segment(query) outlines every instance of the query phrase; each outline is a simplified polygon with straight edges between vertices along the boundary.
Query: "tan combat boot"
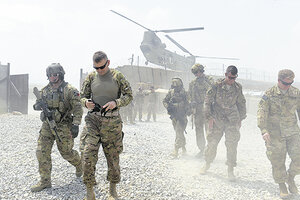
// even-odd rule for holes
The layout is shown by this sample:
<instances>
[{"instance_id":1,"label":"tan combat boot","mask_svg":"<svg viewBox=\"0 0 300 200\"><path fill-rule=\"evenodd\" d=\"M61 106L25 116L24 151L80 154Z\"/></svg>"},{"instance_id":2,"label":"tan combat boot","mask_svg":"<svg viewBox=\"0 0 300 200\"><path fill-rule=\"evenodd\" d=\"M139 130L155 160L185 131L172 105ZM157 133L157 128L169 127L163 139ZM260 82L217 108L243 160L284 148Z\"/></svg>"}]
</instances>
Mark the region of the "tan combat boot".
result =
<instances>
[{"instance_id":1,"label":"tan combat boot","mask_svg":"<svg viewBox=\"0 0 300 200\"><path fill-rule=\"evenodd\" d=\"M179 149L175 147L174 151L171 153L172 158L174 158L174 159L178 158L178 151Z\"/></svg>"},{"instance_id":2,"label":"tan combat boot","mask_svg":"<svg viewBox=\"0 0 300 200\"><path fill-rule=\"evenodd\" d=\"M95 200L95 195L93 186L89 185L86 186L87 193L86 198L83 200Z\"/></svg>"},{"instance_id":3,"label":"tan combat boot","mask_svg":"<svg viewBox=\"0 0 300 200\"><path fill-rule=\"evenodd\" d=\"M109 190L109 195L108 199L111 200L117 200L118 198L118 197L116 189L116 183L111 183L110 181Z\"/></svg>"},{"instance_id":4,"label":"tan combat boot","mask_svg":"<svg viewBox=\"0 0 300 200\"><path fill-rule=\"evenodd\" d=\"M228 166L228 180L233 182L234 180L235 182L236 178L234 174L234 168L232 166Z\"/></svg>"},{"instance_id":5,"label":"tan combat boot","mask_svg":"<svg viewBox=\"0 0 300 200\"><path fill-rule=\"evenodd\" d=\"M186 147L182 147L182 155L185 156L186 156L187 152Z\"/></svg>"},{"instance_id":6,"label":"tan combat boot","mask_svg":"<svg viewBox=\"0 0 300 200\"><path fill-rule=\"evenodd\" d=\"M200 174L202 175L206 174L207 171L210 167L210 163L205 163L205 164L200 170Z\"/></svg>"},{"instance_id":7,"label":"tan combat boot","mask_svg":"<svg viewBox=\"0 0 300 200\"><path fill-rule=\"evenodd\" d=\"M281 198L283 199L287 198L289 194L288 193L287 188L285 183L279 183L280 195Z\"/></svg>"},{"instance_id":8,"label":"tan combat boot","mask_svg":"<svg viewBox=\"0 0 300 200\"><path fill-rule=\"evenodd\" d=\"M51 188L52 187L51 182L52 181L41 181L39 182L35 185L31 187L31 192L39 192L47 188Z\"/></svg>"},{"instance_id":9,"label":"tan combat boot","mask_svg":"<svg viewBox=\"0 0 300 200\"><path fill-rule=\"evenodd\" d=\"M78 177L78 178L82 176L83 172L82 168L82 164L80 162L80 164L76 166L76 177Z\"/></svg>"},{"instance_id":10,"label":"tan combat boot","mask_svg":"<svg viewBox=\"0 0 300 200\"><path fill-rule=\"evenodd\" d=\"M296 185L294 180L295 176L288 175L290 176L288 176L288 181L287 181L289 192L293 194L298 194L298 189Z\"/></svg>"}]
</instances>

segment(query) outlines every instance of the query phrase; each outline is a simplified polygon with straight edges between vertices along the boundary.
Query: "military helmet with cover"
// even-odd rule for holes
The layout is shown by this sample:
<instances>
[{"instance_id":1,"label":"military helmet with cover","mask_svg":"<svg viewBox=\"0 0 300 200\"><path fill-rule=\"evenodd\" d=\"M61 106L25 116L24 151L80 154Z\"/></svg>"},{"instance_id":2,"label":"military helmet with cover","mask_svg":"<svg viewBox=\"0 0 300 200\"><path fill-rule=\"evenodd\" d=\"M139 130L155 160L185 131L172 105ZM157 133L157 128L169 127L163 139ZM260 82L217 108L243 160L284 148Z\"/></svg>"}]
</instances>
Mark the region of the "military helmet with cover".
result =
<instances>
[{"instance_id":1,"label":"military helmet with cover","mask_svg":"<svg viewBox=\"0 0 300 200\"><path fill-rule=\"evenodd\" d=\"M204 70L204 66L198 63L197 63L192 66L191 70L193 74L197 74L198 72L202 72L203 74Z\"/></svg>"},{"instance_id":2,"label":"military helmet with cover","mask_svg":"<svg viewBox=\"0 0 300 200\"><path fill-rule=\"evenodd\" d=\"M172 82L171 87L174 88L183 87L183 83L181 79L178 77L174 77L173 79L172 77Z\"/></svg>"},{"instance_id":3,"label":"military helmet with cover","mask_svg":"<svg viewBox=\"0 0 300 200\"><path fill-rule=\"evenodd\" d=\"M65 72L63 68L60 64L61 63L53 63L47 67L46 72L47 77L50 77L51 74L59 74L59 76L60 80L64 80L64 78Z\"/></svg>"}]
</instances>

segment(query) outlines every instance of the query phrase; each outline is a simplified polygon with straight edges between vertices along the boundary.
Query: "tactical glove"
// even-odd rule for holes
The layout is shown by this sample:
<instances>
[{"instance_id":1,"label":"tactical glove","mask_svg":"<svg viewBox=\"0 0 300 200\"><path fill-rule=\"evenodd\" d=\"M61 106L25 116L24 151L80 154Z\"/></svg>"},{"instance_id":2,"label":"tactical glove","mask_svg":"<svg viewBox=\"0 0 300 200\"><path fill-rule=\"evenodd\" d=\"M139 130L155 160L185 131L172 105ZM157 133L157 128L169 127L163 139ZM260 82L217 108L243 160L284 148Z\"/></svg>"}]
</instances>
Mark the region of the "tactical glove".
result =
<instances>
[{"instance_id":1,"label":"tactical glove","mask_svg":"<svg viewBox=\"0 0 300 200\"><path fill-rule=\"evenodd\" d=\"M38 101L33 105L33 109L36 110L42 110L42 102L40 101Z\"/></svg>"},{"instance_id":2,"label":"tactical glove","mask_svg":"<svg viewBox=\"0 0 300 200\"><path fill-rule=\"evenodd\" d=\"M71 133L73 138L76 138L78 136L79 130L79 125L75 124L72 124L71 129Z\"/></svg>"}]
</instances>

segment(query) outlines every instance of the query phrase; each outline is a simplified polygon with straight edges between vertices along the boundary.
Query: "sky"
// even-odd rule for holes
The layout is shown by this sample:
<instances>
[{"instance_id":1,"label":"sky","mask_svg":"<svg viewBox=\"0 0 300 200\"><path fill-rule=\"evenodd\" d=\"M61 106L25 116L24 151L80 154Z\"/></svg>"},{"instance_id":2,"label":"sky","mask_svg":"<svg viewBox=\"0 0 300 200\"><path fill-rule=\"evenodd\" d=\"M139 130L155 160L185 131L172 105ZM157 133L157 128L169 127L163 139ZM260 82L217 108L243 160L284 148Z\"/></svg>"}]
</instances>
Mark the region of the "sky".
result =
<instances>
[{"instance_id":1,"label":"sky","mask_svg":"<svg viewBox=\"0 0 300 200\"><path fill-rule=\"evenodd\" d=\"M143 37L144 29L109 11L112 9L126 16L151 29L167 29L204 26L204 30L191 32L171 33L170 36L195 55L227 57L239 58L239 61L196 59L200 63L209 64L213 63L234 64L238 67L244 67L251 71L261 70L271 74L277 74L278 70L285 68L292 69L296 74L296 81L300 81L300 60L298 56L300 49L300 0L294 0L167 0L152 0L147 1L129 0L125 1L117 0L87 0L83 1L75 0L25 0L0 0L0 60L2 64L11 63L11 74L18 74L29 73L30 83L47 84L46 67L55 62L59 62L64 68L66 72L65 80L79 88L79 79L80 67L85 71L92 71L92 54L100 49L107 53L113 67L129 64L129 59L134 53L136 65L138 55L142 66L145 60L139 47ZM163 33L158 35L170 51L175 51L179 54L187 55L165 38Z\"/></svg>"}]
</instances>

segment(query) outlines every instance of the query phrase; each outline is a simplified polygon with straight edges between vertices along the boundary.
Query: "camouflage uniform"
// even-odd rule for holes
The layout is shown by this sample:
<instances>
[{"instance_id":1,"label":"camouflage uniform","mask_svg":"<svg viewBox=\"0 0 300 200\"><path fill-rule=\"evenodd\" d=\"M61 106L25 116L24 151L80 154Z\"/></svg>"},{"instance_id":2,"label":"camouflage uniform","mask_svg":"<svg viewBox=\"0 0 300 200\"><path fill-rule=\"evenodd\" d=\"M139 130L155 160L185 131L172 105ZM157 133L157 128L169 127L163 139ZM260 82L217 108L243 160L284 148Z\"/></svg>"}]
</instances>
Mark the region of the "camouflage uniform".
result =
<instances>
[{"instance_id":1,"label":"camouflage uniform","mask_svg":"<svg viewBox=\"0 0 300 200\"><path fill-rule=\"evenodd\" d=\"M258 126L261 130L261 134L270 133L270 142L266 142L266 147L267 149L266 154L272 165L273 177L276 183L285 183L288 178L285 164L286 158L286 154L288 153L291 159L290 166L288 170L289 175L294 176L300 173L300 141L299 128L297 124L298 118L297 120L296 111L299 118L300 114L300 91L296 88L291 86L286 93L281 92L277 84L265 92L260 102L257 116Z\"/></svg>"},{"instance_id":2,"label":"camouflage uniform","mask_svg":"<svg viewBox=\"0 0 300 200\"><path fill-rule=\"evenodd\" d=\"M128 105L132 100L132 91L128 81L125 78L122 73L111 68L112 78L117 84L119 89L118 94L118 99L115 99L117 110L108 112L105 116L101 116L100 113L88 113L85 118L87 134L80 139L84 140L80 143L84 144L83 163L83 169L84 173L83 178L84 183L88 186L92 186L96 183L95 178L95 172L100 144L102 144L103 149L107 162L108 169L107 180L113 183L118 183L120 180L120 175L119 156L123 149L123 143L122 122L119 113L119 108ZM81 102L83 106L87 100L91 98L93 94L93 90L91 86L96 78L97 72L94 71L88 75L83 84L81 92Z\"/></svg>"},{"instance_id":3,"label":"camouflage uniform","mask_svg":"<svg viewBox=\"0 0 300 200\"><path fill-rule=\"evenodd\" d=\"M175 144L175 151L178 151L179 148L183 148L185 152L186 139L185 141L185 139L184 132L186 128L187 124L187 116L189 108L187 93L184 89L183 87L177 88L172 87L168 92L168 93L164 99L163 98L163 103L164 107L168 110L168 114L169 114L172 121L173 126L176 133Z\"/></svg>"},{"instance_id":4,"label":"camouflage uniform","mask_svg":"<svg viewBox=\"0 0 300 200\"><path fill-rule=\"evenodd\" d=\"M188 90L189 99L191 103L192 111L195 125L196 133L196 137L197 145L201 153L202 152L203 152L205 147L204 126L205 119L204 112L204 101L207 90L209 89L214 82L213 78L209 76L207 76L203 74L201 77L198 77L189 84L189 92Z\"/></svg>"},{"instance_id":5,"label":"camouflage uniform","mask_svg":"<svg viewBox=\"0 0 300 200\"><path fill-rule=\"evenodd\" d=\"M205 98L205 116L207 120L214 119L214 123L212 128L207 132L207 145L204 152L205 156L206 163L210 163L215 159L218 144L222 137L225 131L225 143L227 150L227 160L226 164L231 167L235 167L237 158L237 148L238 142L240 138L240 134L239 129L241 120L246 119L246 102L244 96L242 92L242 86L236 82L232 85L230 87L225 83L225 79L219 80L209 89Z\"/></svg>"},{"instance_id":6,"label":"camouflage uniform","mask_svg":"<svg viewBox=\"0 0 300 200\"><path fill-rule=\"evenodd\" d=\"M134 121L135 119L138 111L139 115L139 121L142 121L143 107L145 95L142 89L139 89L136 94L134 99L135 101L134 117Z\"/></svg>"},{"instance_id":7,"label":"camouflage uniform","mask_svg":"<svg viewBox=\"0 0 300 200\"><path fill-rule=\"evenodd\" d=\"M50 110L54 111L53 118L55 120L57 127L57 133L62 142L60 142L54 132L50 129L49 125L45 120L43 112L41 114L41 118L43 122L38 140L38 145L36 153L39 164L39 171L41 178L41 182L51 182L51 171L52 167L51 156L51 151L55 140L59 151L63 158L67 160L71 164L76 167L80 165L81 163L80 157L77 151L73 150L74 140L71 133L71 128L72 124L80 124L83 112L80 102L80 98L79 93L76 89L69 84L63 81L61 85L58 89L53 89L51 85L49 84L41 90L41 94L42 98L46 101Z\"/></svg>"},{"instance_id":8,"label":"camouflage uniform","mask_svg":"<svg viewBox=\"0 0 300 200\"><path fill-rule=\"evenodd\" d=\"M120 111L121 117L123 122L126 123L134 124L133 115L134 105L132 101L131 103L124 107L120 109Z\"/></svg>"},{"instance_id":9,"label":"camouflage uniform","mask_svg":"<svg viewBox=\"0 0 300 200\"><path fill-rule=\"evenodd\" d=\"M156 112L157 108L156 110L157 104L157 93L154 91L154 87L151 92L147 95L149 95L148 98L148 107L147 109L148 113L147 117L147 121L150 121L151 115L153 116L153 120L155 123L156 119Z\"/></svg>"}]
</instances>

